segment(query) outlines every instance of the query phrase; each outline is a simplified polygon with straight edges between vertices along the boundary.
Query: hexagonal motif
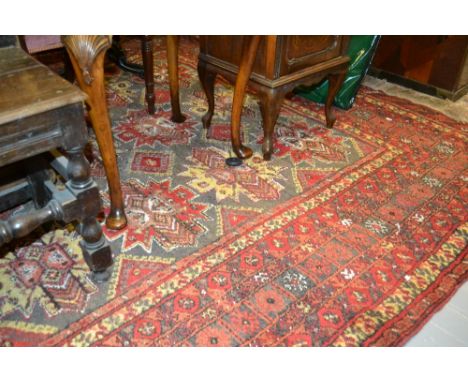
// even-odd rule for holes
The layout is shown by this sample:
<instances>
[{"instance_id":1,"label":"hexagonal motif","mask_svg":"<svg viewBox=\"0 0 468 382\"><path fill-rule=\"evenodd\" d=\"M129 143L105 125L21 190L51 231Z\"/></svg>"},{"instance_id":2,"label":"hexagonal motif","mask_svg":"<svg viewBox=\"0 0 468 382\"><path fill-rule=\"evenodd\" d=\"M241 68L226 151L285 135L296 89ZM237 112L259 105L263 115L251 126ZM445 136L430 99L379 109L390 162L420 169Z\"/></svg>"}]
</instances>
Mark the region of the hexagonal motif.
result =
<instances>
[{"instance_id":1,"label":"hexagonal motif","mask_svg":"<svg viewBox=\"0 0 468 382\"><path fill-rule=\"evenodd\" d=\"M301 297L311 288L316 285L311 279L300 272L294 269L289 269L277 278L276 282L283 288L297 297Z\"/></svg>"}]
</instances>

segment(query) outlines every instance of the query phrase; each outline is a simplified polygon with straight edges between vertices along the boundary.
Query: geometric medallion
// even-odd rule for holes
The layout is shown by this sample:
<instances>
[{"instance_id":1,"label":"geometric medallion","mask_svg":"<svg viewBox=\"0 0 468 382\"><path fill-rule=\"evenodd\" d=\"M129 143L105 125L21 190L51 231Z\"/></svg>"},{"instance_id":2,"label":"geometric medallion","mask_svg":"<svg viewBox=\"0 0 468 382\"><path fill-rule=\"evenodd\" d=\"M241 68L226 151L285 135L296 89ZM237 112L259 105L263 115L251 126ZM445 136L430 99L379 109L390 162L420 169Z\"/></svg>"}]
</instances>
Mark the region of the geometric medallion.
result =
<instances>
[{"instance_id":1,"label":"geometric medallion","mask_svg":"<svg viewBox=\"0 0 468 382\"><path fill-rule=\"evenodd\" d=\"M55 316L64 310L69 311L83 311L91 294L95 292L97 288L88 277L89 270L85 262L75 233L60 228L47 233L28 246L24 246L6 254L0 261L0 318L17 311L27 318L31 316L35 307L39 305L49 317Z\"/></svg>"},{"instance_id":2,"label":"geometric medallion","mask_svg":"<svg viewBox=\"0 0 468 382\"><path fill-rule=\"evenodd\" d=\"M133 159L131 160L130 171L137 172L162 175L170 175L172 171L173 153L163 153L151 151L135 151L133 155Z\"/></svg>"},{"instance_id":3,"label":"geometric medallion","mask_svg":"<svg viewBox=\"0 0 468 382\"><path fill-rule=\"evenodd\" d=\"M206 228L197 220L207 218L205 214L207 206L203 204L191 202L197 195L182 185L172 188L170 180L159 182L149 180L146 184L136 179L130 179L122 184L122 189L125 201L128 224L124 229L117 231L104 228L104 233L109 240L114 241L119 238L123 238L122 251L127 251L138 246L148 253L152 253L153 243L157 242L166 252L179 247L195 246L200 235L206 232Z\"/></svg>"},{"instance_id":4,"label":"geometric medallion","mask_svg":"<svg viewBox=\"0 0 468 382\"><path fill-rule=\"evenodd\" d=\"M262 209L249 207L242 207L220 206L216 207L217 213L217 235L221 236L230 232L244 223L251 220L263 211Z\"/></svg>"},{"instance_id":5,"label":"geometric medallion","mask_svg":"<svg viewBox=\"0 0 468 382\"><path fill-rule=\"evenodd\" d=\"M214 147L208 148L192 148L192 155L187 158L189 163L184 166L188 169L178 175L191 178L187 183L201 194L214 191L216 198L218 202L228 198L237 202L239 202L240 195L244 195L252 201L257 202L263 200L278 200L284 187L278 180L286 178L281 174L287 167L273 165L265 161L256 155L238 167L233 168L225 165L225 159L229 153Z\"/></svg>"}]
</instances>

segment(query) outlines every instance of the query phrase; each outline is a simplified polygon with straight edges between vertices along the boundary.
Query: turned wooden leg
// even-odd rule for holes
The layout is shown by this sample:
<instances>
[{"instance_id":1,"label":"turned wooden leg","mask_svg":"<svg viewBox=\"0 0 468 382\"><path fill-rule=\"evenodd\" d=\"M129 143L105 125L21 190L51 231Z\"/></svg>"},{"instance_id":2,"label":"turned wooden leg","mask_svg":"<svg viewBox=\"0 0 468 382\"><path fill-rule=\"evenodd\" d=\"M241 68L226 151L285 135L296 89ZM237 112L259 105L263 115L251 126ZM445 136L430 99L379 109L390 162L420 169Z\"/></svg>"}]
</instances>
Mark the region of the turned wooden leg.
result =
<instances>
[{"instance_id":1,"label":"turned wooden leg","mask_svg":"<svg viewBox=\"0 0 468 382\"><path fill-rule=\"evenodd\" d=\"M328 79L329 84L327 97L326 100L325 107L326 123L326 127L330 129L332 128L336 119L335 115L332 109L332 105L336 95L342 84L345 78L347 71L343 69L342 71L336 72L329 74Z\"/></svg>"},{"instance_id":2,"label":"turned wooden leg","mask_svg":"<svg viewBox=\"0 0 468 382\"><path fill-rule=\"evenodd\" d=\"M72 149L64 149L69 160L67 167L67 177L70 182L70 186L79 201L81 214L80 223L78 230L83 239L80 243L83 253L84 259L95 276L96 281L106 281L108 278L107 268L112 264L112 253L102 234L102 228L96 218L101 204L98 191L90 176L90 166L83 152L83 147L76 147Z\"/></svg>"},{"instance_id":3,"label":"turned wooden leg","mask_svg":"<svg viewBox=\"0 0 468 382\"><path fill-rule=\"evenodd\" d=\"M87 217L83 219L79 228L80 233L83 239L80 243L83 253L84 259L93 273L94 280L98 282L103 282L108 280L109 276L108 268L113 264L111 248L109 246L106 242L103 235L101 226L95 217Z\"/></svg>"},{"instance_id":4,"label":"turned wooden leg","mask_svg":"<svg viewBox=\"0 0 468 382\"><path fill-rule=\"evenodd\" d=\"M285 95L279 91L271 89L260 95L260 109L262 114L264 137L263 148L262 146L264 160L270 160L273 152L274 138L274 129Z\"/></svg>"},{"instance_id":5,"label":"turned wooden leg","mask_svg":"<svg viewBox=\"0 0 468 382\"><path fill-rule=\"evenodd\" d=\"M208 110L202 118L203 128L208 129L211 123L212 118L214 111L215 106L214 99L214 87L217 73L207 70L206 63L199 60L197 68L200 81L204 90L208 103Z\"/></svg>"},{"instance_id":6,"label":"turned wooden leg","mask_svg":"<svg viewBox=\"0 0 468 382\"><path fill-rule=\"evenodd\" d=\"M79 86L88 96L88 103L90 107L90 116L93 128L95 132L107 177L110 195L111 209L106 221L107 227L111 229L122 229L127 225L127 221L124 210L124 205L120 183L120 179L110 122L105 98L103 65L105 52L111 45L110 36L92 36L74 35L62 37L63 42L66 47L73 65Z\"/></svg>"},{"instance_id":7,"label":"turned wooden leg","mask_svg":"<svg viewBox=\"0 0 468 382\"><path fill-rule=\"evenodd\" d=\"M5 221L6 220L0 220L0 247L14 239L23 237L27 235L44 223L62 219L63 215L63 211L59 203L55 199L51 199L44 207L22 215L14 215Z\"/></svg>"},{"instance_id":8,"label":"turned wooden leg","mask_svg":"<svg viewBox=\"0 0 468 382\"><path fill-rule=\"evenodd\" d=\"M143 65L144 69L145 91L145 97L147 104L147 109L149 114L154 114L155 112L154 82L153 55L153 37L146 35L141 38L142 51Z\"/></svg>"},{"instance_id":9,"label":"turned wooden leg","mask_svg":"<svg viewBox=\"0 0 468 382\"><path fill-rule=\"evenodd\" d=\"M80 148L70 149L66 149L66 153L68 158L67 172L67 176L70 181L71 187L76 190L80 190L90 186L92 184L92 180L90 174L90 168L89 163L86 158L81 147Z\"/></svg>"},{"instance_id":10,"label":"turned wooden leg","mask_svg":"<svg viewBox=\"0 0 468 382\"><path fill-rule=\"evenodd\" d=\"M170 90L171 100L172 118L170 119L174 122L179 123L186 121L186 117L181 113L179 97L179 91L178 68L178 56L179 36L167 36L167 54L168 70Z\"/></svg>"},{"instance_id":11,"label":"turned wooden leg","mask_svg":"<svg viewBox=\"0 0 468 382\"><path fill-rule=\"evenodd\" d=\"M242 145L241 138L240 129L241 115L245 92L250 76L252 70L261 36L245 36L242 51L242 56L235 85L233 100L231 120L231 138L233 150L237 156L243 160L252 156L252 149Z\"/></svg>"}]
</instances>

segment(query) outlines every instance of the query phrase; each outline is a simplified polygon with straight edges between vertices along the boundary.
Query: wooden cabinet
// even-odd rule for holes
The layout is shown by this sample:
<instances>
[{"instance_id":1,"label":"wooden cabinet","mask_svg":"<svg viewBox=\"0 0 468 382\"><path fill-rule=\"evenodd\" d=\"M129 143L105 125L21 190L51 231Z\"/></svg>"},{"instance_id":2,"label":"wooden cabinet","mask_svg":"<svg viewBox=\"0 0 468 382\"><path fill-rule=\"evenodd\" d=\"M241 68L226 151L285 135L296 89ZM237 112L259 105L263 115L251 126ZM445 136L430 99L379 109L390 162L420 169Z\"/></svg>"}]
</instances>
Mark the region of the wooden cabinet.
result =
<instances>
[{"instance_id":1,"label":"wooden cabinet","mask_svg":"<svg viewBox=\"0 0 468 382\"><path fill-rule=\"evenodd\" d=\"M261 40L259 45L252 72L253 81L260 81L264 79L272 81L305 68L309 68L316 64L339 57L346 54L347 45L341 36L269 36ZM236 73L241 59L242 45L246 36L201 36L200 41L200 56L203 60L217 64ZM276 84L270 83L271 87Z\"/></svg>"},{"instance_id":2,"label":"wooden cabinet","mask_svg":"<svg viewBox=\"0 0 468 382\"><path fill-rule=\"evenodd\" d=\"M209 110L202 120L206 129L211 122L214 106L213 94L214 90L214 80L218 73L234 83L241 66L247 54L253 53L252 64L247 77L249 84L258 94L263 118L264 139L263 152L265 159L270 159L273 148L273 131L280 108L285 95L299 85L310 85L318 82L327 77L330 81L329 96L326 103L325 109L327 120L327 127L332 128L335 118L331 110L332 103L337 91L342 83L349 64L349 58L346 54L349 38L345 36L261 36L255 50L249 50L248 45L253 36L200 36L199 76L208 99ZM235 127L240 122L233 119L233 148L238 157L245 158L252 155L251 150L247 150L235 143L238 139ZM240 118L237 114L232 118Z\"/></svg>"},{"instance_id":3,"label":"wooden cabinet","mask_svg":"<svg viewBox=\"0 0 468 382\"><path fill-rule=\"evenodd\" d=\"M430 94L455 100L468 92L468 36L382 36L372 64L372 74L396 83Z\"/></svg>"}]
</instances>

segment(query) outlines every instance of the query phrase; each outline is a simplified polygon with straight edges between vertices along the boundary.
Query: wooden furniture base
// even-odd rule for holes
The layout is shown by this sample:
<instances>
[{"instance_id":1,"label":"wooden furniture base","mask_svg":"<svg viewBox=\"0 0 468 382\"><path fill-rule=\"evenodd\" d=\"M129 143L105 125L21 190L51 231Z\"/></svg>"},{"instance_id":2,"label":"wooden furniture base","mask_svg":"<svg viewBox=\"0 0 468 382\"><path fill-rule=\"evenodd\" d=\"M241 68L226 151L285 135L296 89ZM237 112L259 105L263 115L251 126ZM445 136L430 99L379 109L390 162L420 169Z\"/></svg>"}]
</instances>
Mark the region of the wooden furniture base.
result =
<instances>
[{"instance_id":1,"label":"wooden furniture base","mask_svg":"<svg viewBox=\"0 0 468 382\"><path fill-rule=\"evenodd\" d=\"M0 245L26 235L45 222L56 220L65 222L80 221L79 232L83 238L81 244L85 260L98 279L102 281L107 277L106 269L112 264L112 254L103 236L101 227L96 218L101 207L98 187L91 178L89 164L84 156L83 149L87 142L87 130L84 118L83 102L86 96L79 90L33 59L21 49L16 47L0 48L0 166L2 175L0 183L0 207L9 208L32 198L37 208L31 212L0 221ZM56 187L48 176L47 162L42 155L60 147L68 158L56 154L50 162L66 182L64 187Z\"/></svg>"},{"instance_id":2,"label":"wooden furniture base","mask_svg":"<svg viewBox=\"0 0 468 382\"><path fill-rule=\"evenodd\" d=\"M262 116L264 136L263 153L264 160L269 160L273 152L274 138L274 127L283 101L286 95L299 85L312 85L327 77L330 84L325 109L327 127L332 129L335 119L332 109L333 100L345 77L349 63L349 58L346 54L349 38L343 36L201 36L198 66L199 77L208 100L208 110L202 119L204 128L209 128L214 111L214 83L218 73L235 84L231 125L231 137L233 150L240 159L250 158L252 150L242 144L240 136L240 122L242 105L247 84L258 94Z\"/></svg>"}]
</instances>

